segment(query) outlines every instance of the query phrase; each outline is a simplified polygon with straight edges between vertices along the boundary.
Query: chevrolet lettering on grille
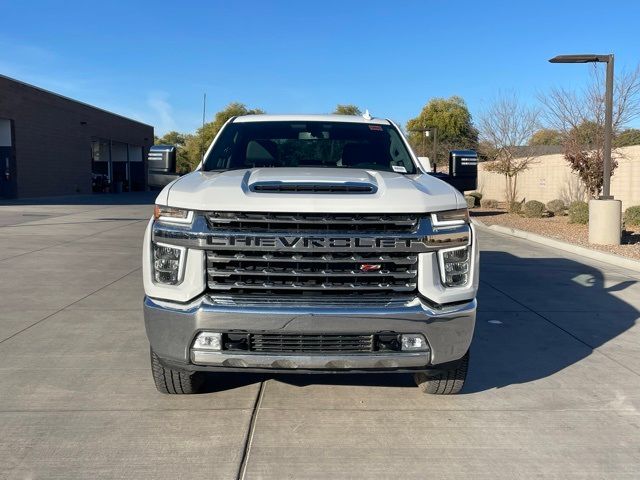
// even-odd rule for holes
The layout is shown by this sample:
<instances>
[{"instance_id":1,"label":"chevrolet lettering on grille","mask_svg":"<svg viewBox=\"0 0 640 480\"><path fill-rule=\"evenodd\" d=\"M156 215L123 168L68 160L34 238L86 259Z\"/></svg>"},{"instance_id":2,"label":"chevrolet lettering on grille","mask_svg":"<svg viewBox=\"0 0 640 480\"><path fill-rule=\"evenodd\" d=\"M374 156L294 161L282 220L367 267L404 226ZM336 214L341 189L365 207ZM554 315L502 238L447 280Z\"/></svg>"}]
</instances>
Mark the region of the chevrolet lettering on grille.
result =
<instances>
[{"instance_id":1,"label":"chevrolet lettering on grille","mask_svg":"<svg viewBox=\"0 0 640 480\"><path fill-rule=\"evenodd\" d=\"M419 239L387 237L326 237L304 236L209 236L206 243L212 247L226 249L245 249L250 248L276 250L320 251L325 250L337 251L342 250L346 251L353 250L385 250L422 251L426 245Z\"/></svg>"}]
</instances>

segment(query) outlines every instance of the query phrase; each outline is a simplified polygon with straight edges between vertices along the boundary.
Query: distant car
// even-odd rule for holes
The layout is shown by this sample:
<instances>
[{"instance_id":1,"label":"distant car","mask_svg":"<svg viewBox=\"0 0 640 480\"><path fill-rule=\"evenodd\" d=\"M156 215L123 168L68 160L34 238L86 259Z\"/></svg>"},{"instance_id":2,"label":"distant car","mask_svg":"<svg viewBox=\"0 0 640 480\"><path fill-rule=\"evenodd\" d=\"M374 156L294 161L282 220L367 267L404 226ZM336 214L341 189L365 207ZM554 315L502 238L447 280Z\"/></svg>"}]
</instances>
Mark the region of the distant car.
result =
<instances>
[{"instance_id":1,"label":"distant car","mask_svg":"<svg viewBox=\"0 0 640 480\"><path fill-rule=\"evenodd\" d=\"M296 372L303 373L374 372L411 372L424 392L442 394L458 393L465 382L475 321L478 280L478 243L462 193L423 170L399 129L389 120L348 116L280 116L258 115L233 118L222 128L197 170L168 184L157 197L154 216L149 222L143 243L144 315L151 351L152 373L158 390L167 393L194 393L200 388L203 372Z\"/></svg>"}]
</instances>

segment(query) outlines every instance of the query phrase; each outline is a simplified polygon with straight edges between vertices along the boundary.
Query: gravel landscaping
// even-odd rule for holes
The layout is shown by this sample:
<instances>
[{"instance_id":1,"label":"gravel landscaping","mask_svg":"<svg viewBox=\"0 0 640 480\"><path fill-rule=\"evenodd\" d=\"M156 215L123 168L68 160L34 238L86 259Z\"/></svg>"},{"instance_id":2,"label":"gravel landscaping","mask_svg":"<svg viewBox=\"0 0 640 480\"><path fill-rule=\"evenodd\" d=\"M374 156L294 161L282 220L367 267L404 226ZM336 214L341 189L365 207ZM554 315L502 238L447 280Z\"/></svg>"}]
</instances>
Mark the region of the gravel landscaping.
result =
<instances>
[{"instance_id":1,"label":"gravel landscaping","mask_svg":"<svg viewBox=\"0 0 640 480\"><path fill-rule=\"evenodd\" d=\"M588 225L570 224L567 216L558 216L539 218L527 218L518 214L509 213L502 209L473 208L470 215L486 225L498 225L526 231L556 239L589 248L636 259L640 259L640 227L627 228L623 233L622 240L623 244L619 246L609 246L588 244Z\"/></svg>"}]
</instances>

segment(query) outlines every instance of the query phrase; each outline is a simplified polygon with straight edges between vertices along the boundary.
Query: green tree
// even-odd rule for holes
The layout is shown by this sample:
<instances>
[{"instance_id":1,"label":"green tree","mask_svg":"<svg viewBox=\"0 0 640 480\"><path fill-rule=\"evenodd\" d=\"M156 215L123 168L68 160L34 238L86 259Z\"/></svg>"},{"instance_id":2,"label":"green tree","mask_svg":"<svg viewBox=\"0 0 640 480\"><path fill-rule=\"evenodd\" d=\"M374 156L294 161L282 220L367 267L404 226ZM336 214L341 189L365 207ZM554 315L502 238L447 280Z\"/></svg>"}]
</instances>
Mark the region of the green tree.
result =
<instances>
[{"instance_id":1,"label":"green tree","mask_svg":"<svg viewBox=\"0 0 640 480\"><path fill-rule=\"evenodd\" d=\"M597 124L597 122L585 120L572 129L569 133L569 137L580 146L587 148L595 148L599 143L601 138L604 138L604 127Z\"/></svg>"},{"instance_id":2,"label":"green tree","mask_svg":"<svg viewBox=\"0 0 640 480\"><path fill-rule=\"evenodd\" d=\"M531 137L528 142L530 146L560 145L564 144L562 134L558 131L554 129L543 128L536 131Z\"/></svg>"},{"instance_id":3,"label":"green tree","mask_svg":"<svg viewBox=\"0 0 640 480\"><path fill-rule=\"evenodd\" d=\"M472 117L464 100L456 95L447 99L443 98L432 98L424 107L418 116L407 122L406 129L409 133L409 141L416 153L421 156L432 156L432 138L426 138L423 129L436 127L437 131L437 164L445 164L448 160L448 151L454 149L477 149L478 133L472 122Z\"/></svg>"},{"instance_id":4,"label":"green tree","mask_svg":"<svg viewBox=\"0 0 640 480\"><path fill-rule=\"evenodd\" d=\"M203 127L198 128L195 134L186 139L185 148L187 161L191 171L201 162L204 153L211 143L216 135L225 123L232 117L253 114L264 114L265 112L260 109L248 109L244 104L236 102L232 102L223 109L215 114L214 118L211 122L205 123Z\"/></svg>"},{"instance_id":5,"label":"green tree","mask_svg":"<svg viewBox=\"0 0 640 480\"><path fill-rule=\"evenodd\" d=\"M361 116L362 112L359 107L353 104L338 104L334 110L334 114L346 115Z\"/></svg>"},{"instance_id":6,"label":"green tree","mask_svg":"<svg viewBox=\"0 0 640 480\"><path fill-rule=\"evenodd\" d=\"M614 138L614 144L615 148L618 148L635 145L640 145L640 129L626 129Z\"/></svg>"},{"instance_id":7,"label":"green tree","mask_svg":"<svg viewBox=\"0 0 640 480\"><path fill-rule=\"evenodd\" d=\"M169 145L184 146L186 139L186 135L176 131L171 131L166 133L161 137L155 137L155 145Z\"/></svg>"}]
</instances>

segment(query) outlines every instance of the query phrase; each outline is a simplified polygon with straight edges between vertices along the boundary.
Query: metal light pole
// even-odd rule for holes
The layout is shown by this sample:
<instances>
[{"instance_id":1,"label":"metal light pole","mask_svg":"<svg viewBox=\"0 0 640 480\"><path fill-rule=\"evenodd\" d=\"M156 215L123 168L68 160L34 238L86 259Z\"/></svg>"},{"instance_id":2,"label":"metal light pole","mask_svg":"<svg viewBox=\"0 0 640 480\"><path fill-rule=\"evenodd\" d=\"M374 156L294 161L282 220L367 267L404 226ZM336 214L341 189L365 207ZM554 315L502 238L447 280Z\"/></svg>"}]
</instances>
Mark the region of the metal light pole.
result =
<instances>
[{"instance_id":1,"label":"metal light pole","mask_svg":"<svg viewBox=\"0 0 640 480\"><path fill-rule=\"evenodd\" d=\"M611 164L611 148L613 132L613 95L614 59L614 55L610 54L608 57L606 73L605 108L605 121L603 163L604 163L603 172L603 190L601 199L614 199L610 194Z\"/></svg>"},{"instance_id":2,"label":"metal light pole","mask_svg":"<svg viewBox=\"0 0 640 480\"><path fill-rule=\"evenodd\" d=\"M549 60L550 63L607 63L606 74L605 107L604 141L603 152L603 191L600 199L612 199L610 192L611 164L611 147L613 131L612 132L613 90L614 62L614 54L601 55L595 54L580 54L576 55L559 55Z\"/></svg>"},{"instance_id":3,"label":"metal light pole","mask_svg":"<svg viewBox=\"0 0 640 480\"><path fill-rule=\"evenodd\" d=\"M425 136L430 138L432 134L433 135L432 140L433 162L433 167L434 173L436 168L437 160L437 127L431 127L425 130Z\"/></svg>"},{"instance_id":4,"label":"metal light pole","mask_svg":"<svg viewBox=\"0 0 640 480\"><path fill-rule=\"evenodd\" d=\"M614 54L579 54L577 55L560 55L548 60L552 63L606 63L605 111L603 157L603 185L602 194L597 201L591 201L589 205L589 243L610 244L620 244L621 228L621 202L614 200L610 193L611 167L611 148L613 132L612 120L613 116L613 96Z\"/></svg>"},{"instance_id":5,"label":"metal light pole","mask_svg":"<svg viewBox=\"0 0 640 480\"><path fill-rule=\"evenodd\" d=\"M429 157L430 164L434 173L436 171L436 167L437 141L437 127L428 127L420 129L415 129L409 130L413 132L418 132L423 134L423 148L426 154L426 138L432 138L432 148L433 158Z\"/></svg>"}]
</instances>

